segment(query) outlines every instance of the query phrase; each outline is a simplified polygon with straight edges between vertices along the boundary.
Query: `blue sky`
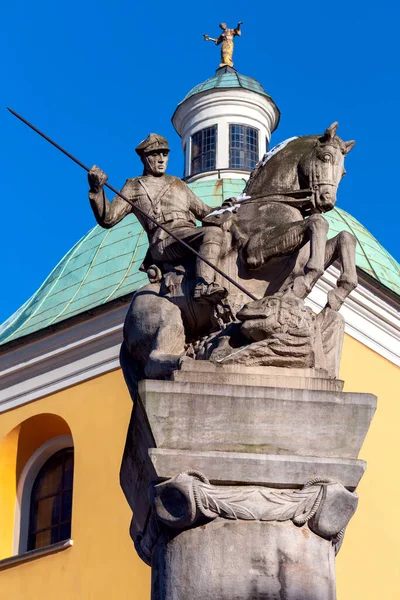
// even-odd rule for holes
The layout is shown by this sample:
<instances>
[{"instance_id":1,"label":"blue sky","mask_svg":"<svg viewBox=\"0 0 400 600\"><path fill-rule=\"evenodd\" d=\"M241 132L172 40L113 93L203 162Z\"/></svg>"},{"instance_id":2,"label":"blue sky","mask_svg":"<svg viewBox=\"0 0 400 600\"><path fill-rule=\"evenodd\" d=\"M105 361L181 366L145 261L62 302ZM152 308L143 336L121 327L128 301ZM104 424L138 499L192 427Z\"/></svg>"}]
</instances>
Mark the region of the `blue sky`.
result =
<instances>
[{"instance_id":1,"label":"blue sky","mask_svg":"<svg viewBox=\"0 0 400 600\"><path fill-rule=\"evenodd\" d=\"M157 3L95 0L15 1L3 7L0 39L2 62L0 117L2 143L0 148L2 220L0 242L3 290L0 306L0 323L16 310L38 287L64 254L95 224L87 199L86 174L9 114L5 106L14 108L87 164L98 164L108 173L110 182L117 187L142 170L133 149L151 130L167 136L172 147L169 172L181 176L183 162L179 139L169 121L177 104L193 86L212 76L220 61L217 47L203 41L202 33L217 36L221 20L234 27L239 19L244 22L242 36L236 43L234 61L239 72L257 78L282 111L281 124L271 140L273 145L288 137L322 132L333 120L339 120L339 135L346 140L354 138L358 142L346 161L347 175L339 188L338 205L356 217L399 261L400 197L398 179L398 121L399 33L400 11L398 3L386 1L337 0L333 3L287 1L258 3L229 2Z\"/></svg>"}]
</instances>

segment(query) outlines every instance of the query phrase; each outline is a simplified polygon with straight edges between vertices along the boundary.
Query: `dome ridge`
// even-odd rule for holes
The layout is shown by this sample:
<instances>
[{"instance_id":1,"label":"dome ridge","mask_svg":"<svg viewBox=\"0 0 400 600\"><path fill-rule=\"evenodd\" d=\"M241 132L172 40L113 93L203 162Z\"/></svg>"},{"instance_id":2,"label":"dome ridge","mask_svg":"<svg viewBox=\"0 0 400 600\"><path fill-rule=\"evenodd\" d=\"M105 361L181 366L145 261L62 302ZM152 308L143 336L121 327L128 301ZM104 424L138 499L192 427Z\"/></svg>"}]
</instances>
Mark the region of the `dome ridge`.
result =
<instances>
[{"instance_id":1,"label":"dome ridge","mask_svg":"<svg viewBox=\"0 0 400 600\"><path fill-rule=\"evenodd\" d=\"M239 73L234 69L230 67L224 67L218 69L212 77L192 88L185 97L182 102L183 102L193 96L214 89L229 89L240 88L255 92L265 96L271 99L271 97L257 80L249 76L243 75Z\"/></svg>"}]
</instances>

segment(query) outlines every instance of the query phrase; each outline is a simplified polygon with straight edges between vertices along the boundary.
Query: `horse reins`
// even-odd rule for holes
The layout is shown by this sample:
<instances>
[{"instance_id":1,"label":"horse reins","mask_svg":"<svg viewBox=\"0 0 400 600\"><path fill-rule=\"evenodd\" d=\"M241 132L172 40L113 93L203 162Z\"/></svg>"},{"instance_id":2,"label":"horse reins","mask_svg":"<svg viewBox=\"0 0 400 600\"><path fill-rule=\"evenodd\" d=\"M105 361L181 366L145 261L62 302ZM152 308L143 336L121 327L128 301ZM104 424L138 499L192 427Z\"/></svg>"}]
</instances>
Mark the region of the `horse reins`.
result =
<instances>
[{"instance_id":1,"label":"horse reins","mask_svg":"<svg viewBox=\"0 0 400 600\"><path fill-rule=\"evenodd\" d=\"M309 187L296 190L277 191L266 194L260 194L256 196L251 196L250 199L242 201L239 205L248 204L255 202L260 202L265 198L277 196L284 196L290 198L289 202L295 205L301 206L311 200L314 208L318 205L320 185L328 185L337 189L337 184L333 183L333 178L330 180L322 180L317 178L316 173L316 163L315 159L316 153L319 144L318 139L311 150L309 178ZM281 202L281 200L273 200L270 202ZM295 198L300 195L305 197L301 198ZM331 163L330 167L331 171L333 167Z\"/></svg>"},{"instance_id":2,"label":"horse reins","mask_svg":"<svg viewBox=\"0 0 400 600\"><path fill-rule=\"evenodd\" d=\"M311 151L310 165L309 180L309 184L313 195L313 199L315 206L318 206L320 197L320 187L324 185L333 187L333 188L337 189L337 185L334 181L333 177L329 180L322 180L317 178L316 171L316 160L315 160L317 149L319 145L319 141L317 140L314 145ZM326 163L331 173L329 173L333 175L333 163Z\"/></svg>"}]
</instances>

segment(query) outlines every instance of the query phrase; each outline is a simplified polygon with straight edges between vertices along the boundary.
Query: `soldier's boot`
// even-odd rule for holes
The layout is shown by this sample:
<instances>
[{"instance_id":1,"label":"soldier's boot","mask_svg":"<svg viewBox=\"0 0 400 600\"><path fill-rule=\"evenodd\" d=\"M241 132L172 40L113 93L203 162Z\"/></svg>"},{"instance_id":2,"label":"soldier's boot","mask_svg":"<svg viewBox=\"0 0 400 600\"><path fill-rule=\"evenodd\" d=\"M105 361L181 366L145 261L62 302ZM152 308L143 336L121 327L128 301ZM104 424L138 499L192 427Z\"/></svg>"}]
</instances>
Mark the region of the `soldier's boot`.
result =
<instances>
[{"instance_id":1,"label":"soldier's boot","mask_svg":"<svg viewBox=\"0 0 400 600\"><path fill-rule=\"evenodd\" d=\"M215 277L215 270L198 258L196 262L197 282L193 294L194 300L205 300L214 303L218 303L227 296L228 292L226 288L218 284L214 281ZM210 231L208 238L213 237L212 242L209 238L205 240L199 249L200 254L218 267L219 258L221 251L222 238L223 232L218 228L210 227L209 230L217 230L218 233Z\"/></svg>"}]
</instances>

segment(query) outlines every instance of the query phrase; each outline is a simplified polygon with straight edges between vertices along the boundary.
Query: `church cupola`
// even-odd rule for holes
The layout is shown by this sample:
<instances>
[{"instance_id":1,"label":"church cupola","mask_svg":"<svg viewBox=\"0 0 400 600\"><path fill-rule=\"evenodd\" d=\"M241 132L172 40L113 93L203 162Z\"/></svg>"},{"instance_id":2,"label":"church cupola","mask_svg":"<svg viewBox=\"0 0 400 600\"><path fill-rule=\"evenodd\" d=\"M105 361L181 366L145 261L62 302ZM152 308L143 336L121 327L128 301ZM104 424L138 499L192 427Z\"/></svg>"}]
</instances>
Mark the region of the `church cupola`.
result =
<instances>
[{"instance_id":1,"label":"church cupola","mask_svg":"<svg viewBox=\"0 0 400 600\"><path fill-rule=\"evenodd\" d=\"M251 170L268 149L271 135L279 123L280 113L277 106L258 81L250 77L239 74L233 67L223 66L218 69L213 77L194 87L178 106L172 118L173 125L182 139L182 145L184 152L184 177L188 180L223 178L247 178Z\"/></svg>"}]
</instances>

